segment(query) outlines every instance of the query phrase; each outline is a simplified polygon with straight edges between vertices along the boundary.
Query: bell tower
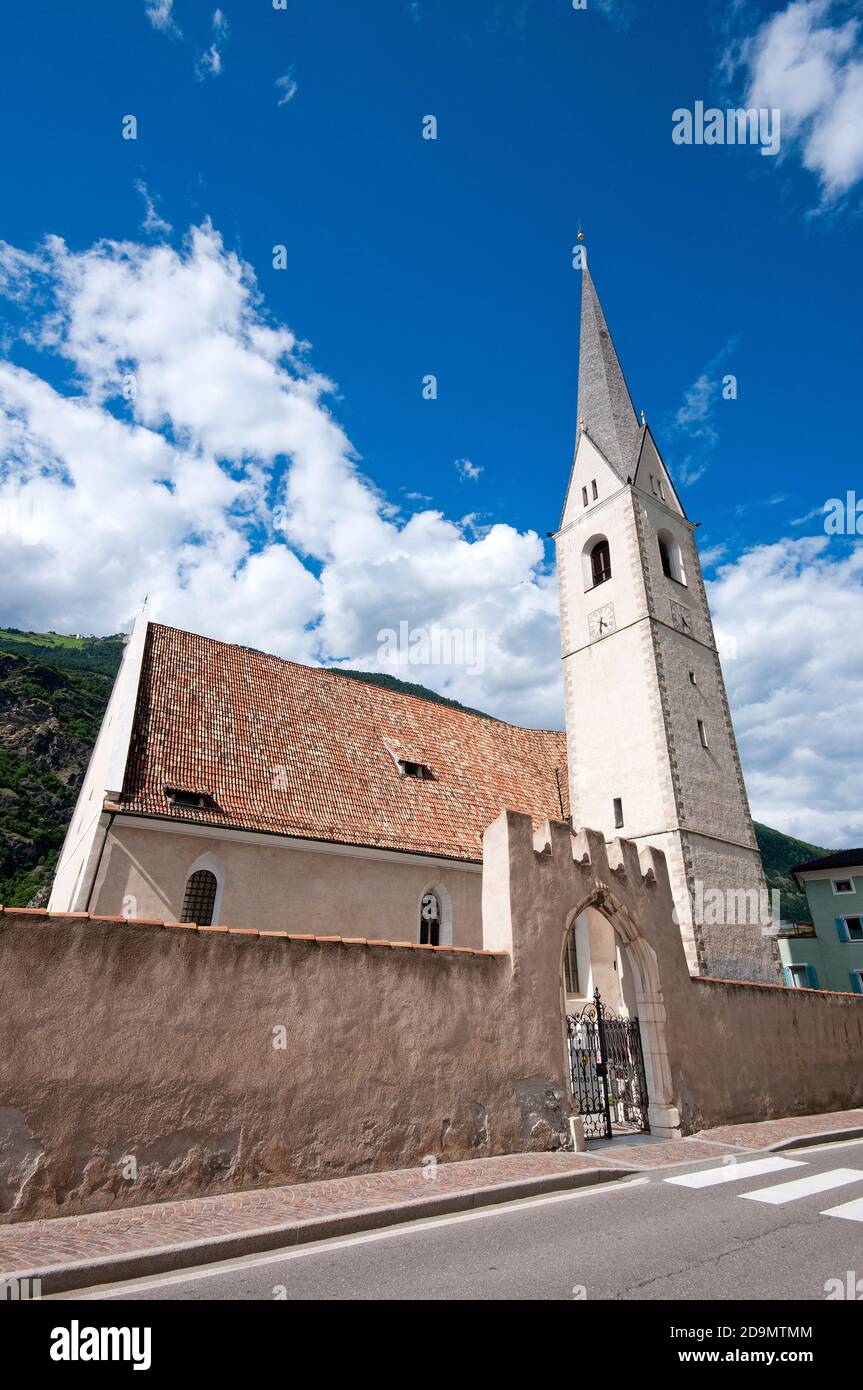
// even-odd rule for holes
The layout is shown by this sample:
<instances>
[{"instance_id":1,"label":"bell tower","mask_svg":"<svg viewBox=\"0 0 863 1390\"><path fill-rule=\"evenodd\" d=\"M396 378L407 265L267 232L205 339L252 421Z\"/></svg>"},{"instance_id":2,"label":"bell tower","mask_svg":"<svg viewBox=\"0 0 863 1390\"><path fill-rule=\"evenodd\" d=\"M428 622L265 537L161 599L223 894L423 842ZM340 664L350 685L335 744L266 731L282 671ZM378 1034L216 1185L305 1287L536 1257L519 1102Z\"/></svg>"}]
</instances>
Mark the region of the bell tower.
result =
<instances>
[{"instance_id":1,"label":"bell tower","mask_svg":"<svg viewBox=\"0 0 863 1390\"><path fill-rule=\"evenodd\" d=\"M636 414L586 260L582 289L577 440L560 530L555 535L559 584L572 825L601 830L609 840L618 835L661 849L666 854L681 935L692 974L777 982L780 978L769 922L769 905L693 530L647 423Z\"/></svg>"}]
</instances>

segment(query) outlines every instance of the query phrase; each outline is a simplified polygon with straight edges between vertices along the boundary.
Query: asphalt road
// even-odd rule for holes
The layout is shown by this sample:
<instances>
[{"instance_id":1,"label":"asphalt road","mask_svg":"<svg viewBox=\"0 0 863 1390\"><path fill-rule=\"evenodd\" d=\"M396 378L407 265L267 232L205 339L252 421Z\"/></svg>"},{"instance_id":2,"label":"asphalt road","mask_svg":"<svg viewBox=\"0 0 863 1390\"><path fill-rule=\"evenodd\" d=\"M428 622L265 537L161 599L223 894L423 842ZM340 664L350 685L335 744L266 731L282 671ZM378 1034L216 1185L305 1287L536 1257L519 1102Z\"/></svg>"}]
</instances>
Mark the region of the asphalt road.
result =
<instances>
[{"instance_id":1,"label":"asphalt road","mask_svg":"<svg viewBox=\"0 0 863 1390\"><path fill-rule=\"evenodd\" d=\"M411 1223L381 1231L66 1295L65 1299L158 1300L480 1300L825 1299L827 1280L863 1279L863 1139L770 1155L742 1155L737 1166L718 1161L670 1168L619 1183ZM846 1217L823 1214L844 1205ZM766 1162L769 1171L745 1165Z\"/></svg>"}]
</instances>

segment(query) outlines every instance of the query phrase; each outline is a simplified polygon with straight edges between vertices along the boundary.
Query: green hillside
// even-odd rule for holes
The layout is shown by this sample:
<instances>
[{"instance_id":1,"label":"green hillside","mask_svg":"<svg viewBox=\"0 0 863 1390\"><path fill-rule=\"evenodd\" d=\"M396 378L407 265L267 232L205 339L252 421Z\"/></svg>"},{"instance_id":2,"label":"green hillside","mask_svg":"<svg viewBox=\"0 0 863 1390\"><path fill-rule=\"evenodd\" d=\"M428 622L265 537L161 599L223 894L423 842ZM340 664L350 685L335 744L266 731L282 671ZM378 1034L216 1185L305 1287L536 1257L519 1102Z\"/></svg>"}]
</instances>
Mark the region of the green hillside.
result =
<instances>
[{"instance_id":1,"label":"green hillside","mask_svg":"<svg viewBox=\"0 0 863 1390\"><path fill-rule=\"evenodd\" d=\"M43 905L47 898L55 864L124 648L122 634L104 638L67 636L0 628L0 902L10 905ZM805 896L798 892L788 873L790 866L828 851L756 823L755 827L769 887L780 889L783 920L804 920L809 916ZM458 704L424 687L376 673L342 671L349 678L365 680L450 706Z\"/></svg>"},{"instance_id":2,"label":"green hillside","mask_svg":"<svg viewBox=\"0 0 863 1390\"><path fill-rule=\"evenodd\" d=\"M831 852L825 849L794 838L756 822L754 826L761 854L768 886L780 892L780 907L782 920L794 922L810 920L810 914L805 893L800 892L789 872L790 867Z\"/></svg>"},{"instance_id":3,"label":"green hillside","mask_svg":"<svg viewBox=\"0 0 863 1390\"><path fill-rule=\"evenodd\" d=\"M41 633L23 632L14 628L0 628L0 652L5 651L63 670L80 670L100 673L113 678L119 666L124 640L122 633L104 638L66 636L54 633Z\"/></svg>"},{"instance_id":4,"label":"green hillside","mask_svg":"<svg viewBox=\"0 0 863 1390\"><path fill-rule=\"evenodd\" d=\"M8 905L41 905L46 901L54 866L111 689L112 676L98 670L64 670L0 648L0 901Z\"/></svg>"}]
</instances>

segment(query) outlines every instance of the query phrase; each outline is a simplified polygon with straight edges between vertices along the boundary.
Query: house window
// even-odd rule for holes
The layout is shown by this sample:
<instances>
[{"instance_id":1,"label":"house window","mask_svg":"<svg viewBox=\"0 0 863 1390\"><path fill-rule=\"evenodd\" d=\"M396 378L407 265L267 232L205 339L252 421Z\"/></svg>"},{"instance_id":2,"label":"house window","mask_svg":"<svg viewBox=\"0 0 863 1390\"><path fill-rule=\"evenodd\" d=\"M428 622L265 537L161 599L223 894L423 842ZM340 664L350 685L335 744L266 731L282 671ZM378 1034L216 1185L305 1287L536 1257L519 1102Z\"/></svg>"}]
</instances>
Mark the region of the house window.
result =
<instances>
[{"instance_id":1,"label":"house window","mask_svg":"<svg viewBox=\"0 0 863 1390\"><path fill-rule=\"evenodd\" d=\"M433 891L424 895L421 901L419 940L420 944L436 946L440 944L440 933L441 913L439 899Z\"/></svg>"},{"instance_id":2,"label":"house window","mask_svg":"<svg viewBox=\"0 0 863 1390\"><path fill-rule=\"evenodd\" d=\"M624 824L622 802L622 798L614 798L613 803L614 822L615 828L622 828Z\"/></svg>"},{"instance_id":3,"label":"house window","mask_svg":"<svg viewBox=\"0 0 863 1390\"><path fill-rule=\"evenodd\" d=\"M818 988L817 974L812 966L803 963L784 966L787 984L792 988L809 989Z\"/></svg>"},{"instance_id":4,"label":"house window","mask_svg":"<svg viewBox=\"0 0 863 1390\"><path fill-rule=\"evenodd\" d=\"M673 578L671 558L667 542L660 536L659 543L659 548L663 572L666 577Z\"/></svg>"},{"instance_id":5,"label":"house window","mask_svg":"<svg viewBox=\"0 0 863 1390\"><path fill-rule=\"evenodd\" d=\"M576 929L574 924L567 934L564 951L564 983L566 995L580 996L581 992L579 982L577 956Z\"/></svg>"},{"instance_id":6,"label":"house window","mask_svg":"<svg viewBox=\"0 0 863 1390\"><path fill-rule=\"evenodd\" d=\"M852 971L849 976L853 992L863 995L863 971Z\"/></svg>"},{"instance_id":7,"label":"house window","mask_svg":"<svg viewBox=\"0 0 863 1390\"><path fill-rule=\"evenodd\" d=\"M832 885L833 893L839 895L855 893L855 888L851 879L838 879L832 881Z\"/></svg>"},{"instance_id":8,"label":"house window","mask_svg":"<svg viewBox=\"0 0 863 1390\"><path fill-rule=\"evenodd\" d=\"M582 486L582 492L583 506L586 507L588 506L588 495L586 486Z\"/></svg>"},{"instance_id":9,"label":"house window","mask_svg":"<svg viewBox=\"0 0 863 1390\"><path fill-rule=\"evenodd\" d=\"M844 917L845 934L843 939L850 942L859 942L863 941L863 918L856 916Z\"/></svg>"},{"instance_id":10,"label":"house window","mask_svg":"<svg viewBox=\"0 0 863 1390\"><path fill-rule=\"evenodd\" d=\"M590 554L592 580L595 587L605 582L611 578L610 553L608 541L603 538L594 545Z\"/></svg>"},{"instance_id":11,"label":"house window","mask_svg":"<svg viewBox=\"0 0 863 1390\"><path fill-rule=\"evenodd\" d=\"M700 719L698 719L697 723L700 742L702 747L706 748L709 746L704 722Z\"/></svg>"},{"instance_id":12,"label":"house window","mask_svg":"<svg viewBox=\"0 0 863 1390\"><path fill-rule=\"evenodd\" d=\"M659 477L657 481L659 494L661 500L665 501L665 494L663 480Z\"/></svg>"},{"instance_id":13,"label":"house window","mask_svg":"<svg viewBox=\"0 0 863 1390\"><path fill-rule=\"evenodd\" d=\"M186 884L181 921L201 925L211 925L217 890L217 878L210 870L198 870L191 874Z\"/></svg>"},{"instance_id":14,"label":"house window","mask_svg":"<svg viewBox=\"0 0 863 1390\"><path fill-rule=\"evenodd\" d=\"M594 501L598 499L598 493L597 484L596 480L592 480L591 483L592 494L592 498Z\"/></svg>"}]
</instances>

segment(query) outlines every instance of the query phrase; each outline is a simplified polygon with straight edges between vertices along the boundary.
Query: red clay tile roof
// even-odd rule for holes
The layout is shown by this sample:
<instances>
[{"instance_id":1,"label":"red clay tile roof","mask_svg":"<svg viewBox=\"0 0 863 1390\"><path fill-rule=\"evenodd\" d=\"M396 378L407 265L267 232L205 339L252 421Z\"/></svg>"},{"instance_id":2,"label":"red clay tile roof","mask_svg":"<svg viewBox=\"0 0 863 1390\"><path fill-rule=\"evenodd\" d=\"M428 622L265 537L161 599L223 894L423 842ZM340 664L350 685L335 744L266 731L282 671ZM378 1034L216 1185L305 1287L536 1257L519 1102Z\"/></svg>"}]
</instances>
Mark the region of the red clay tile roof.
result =
<instances>
[{"instance_id":1,"label":"red clay tile roof","mask_svg":"<svg viewBox=\"0 0 863 1390\"><path fill-rule=\"evenodd\" d=\"M121 805L124 812L358 845L481 861L483 831L505 807L528 814L536 821L562 818L556 770L568 814L565 739L563 732L526 729L315 668L157 624L149 625ZM165 787L211 791L217 809L174 807L167 798ZM399 776L395 759L400 754L432 768L433 781Z\"/></svg>"}]
</instances>

